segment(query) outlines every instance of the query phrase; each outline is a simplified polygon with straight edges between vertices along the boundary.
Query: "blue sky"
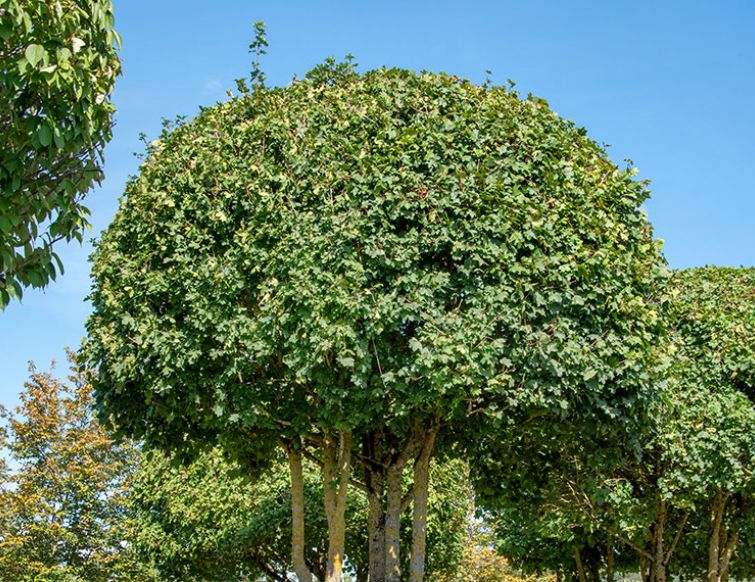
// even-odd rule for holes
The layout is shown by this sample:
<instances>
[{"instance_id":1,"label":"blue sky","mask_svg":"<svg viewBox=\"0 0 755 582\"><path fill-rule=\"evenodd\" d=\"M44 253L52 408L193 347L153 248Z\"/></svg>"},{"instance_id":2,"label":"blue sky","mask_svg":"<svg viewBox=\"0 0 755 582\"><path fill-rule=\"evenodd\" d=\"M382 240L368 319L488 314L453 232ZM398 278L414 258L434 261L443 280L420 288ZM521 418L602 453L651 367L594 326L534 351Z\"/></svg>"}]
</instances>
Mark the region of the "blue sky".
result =
<instances>
[{"instance_id":1,"label":"blue sky","mask_svg":"<svg viewBox=\"0 0 755 582\"><path fill-rule=\"evenodd\" d=\"M703 265L755 265L755 105L755 4L752 0L607 2L573 0L348 2L344 1L115 0L116 25L123 38L123 68L114 99L118 112L114 138L106 150L106 181L87 198L93 214L92 238L111 221L127 177L138 170L139 132L156 137L162 117L192 116L203 106L224 98L234 79L248 75L253 21L266 21L270 46L262 65L271 84L284 84L329 56L354 55L362 70L384 65L447 72L482 82L490 69L494 83L515 80L518 89L547 99L556 112L586 128L594 140L610 144L609 153L616 163L631 157L643 178L651 180L652 199L645 205L672 267ZM0 315L0 404L15 405L31 359L44 369L52 359L63 360L64 346L78 347L89 308L84 300L89 288L87 256L92 247L72 245L62 251L67 274L44 292L31 292Z\"/></svg>"}]
</instances>

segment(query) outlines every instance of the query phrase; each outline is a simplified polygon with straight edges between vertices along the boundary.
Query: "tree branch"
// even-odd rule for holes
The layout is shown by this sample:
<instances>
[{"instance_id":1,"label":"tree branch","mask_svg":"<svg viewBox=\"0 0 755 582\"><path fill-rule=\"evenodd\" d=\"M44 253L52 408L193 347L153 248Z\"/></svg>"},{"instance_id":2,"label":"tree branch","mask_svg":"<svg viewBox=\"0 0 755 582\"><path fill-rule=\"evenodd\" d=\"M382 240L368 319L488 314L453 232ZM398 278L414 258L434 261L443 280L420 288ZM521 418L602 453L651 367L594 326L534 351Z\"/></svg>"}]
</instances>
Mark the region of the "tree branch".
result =
<instances>
[{"instance_id":1,"label":"tree branch","mask_svg":"<svg viewBox=\"0 0 755 582\"><path fill-rule=\"evenodd\" d=\"M303 448L302 453L306 459L317 465L320 469L324 469L324 464L322 460L318 458L313 454L305 448ZM352 477L349 480L349 484L359 491L365 494L365 495L369 493L368 487L363 483L359 481Z\"/></svg>"},{"instance_id":2,"label":"tree branch","mask_svg":"<svg viewBox=\"0 0 755 582\"><path fill-rule=\"evenodd\" d=\"M665 556L663 561L663 565L666 566L669 564L671 557L677 546L687 522L690 513L689 510L685 510L680 526L678 528L671 545Z\"/></svg>"}]
</instances>

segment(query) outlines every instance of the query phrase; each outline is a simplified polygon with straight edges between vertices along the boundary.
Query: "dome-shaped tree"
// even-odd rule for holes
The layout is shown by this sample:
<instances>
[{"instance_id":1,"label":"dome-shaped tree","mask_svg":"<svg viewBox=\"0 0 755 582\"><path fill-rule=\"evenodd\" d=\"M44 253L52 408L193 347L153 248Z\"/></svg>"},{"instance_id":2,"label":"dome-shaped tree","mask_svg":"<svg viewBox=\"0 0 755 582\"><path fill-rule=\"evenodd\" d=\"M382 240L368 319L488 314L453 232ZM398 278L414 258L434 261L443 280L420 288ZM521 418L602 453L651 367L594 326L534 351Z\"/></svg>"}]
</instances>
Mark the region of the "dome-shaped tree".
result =
<instances>
[{"instance_id":1,"label":"dome-shaped tree","mask_svg":"<svg viewBox=\"0 0 755 582\"><path fill-rule=\"evenodd\" d=\"M88 323L88 355L98 369L97 396L102 409L123 431L161 446L174 446L204 433L261 445L260 431L281 437L291 452L310 444L321 448L335 579L343 546L343 497L353 458L363 469L370 502L371 580L399 580L398 521L402 506L402 473L413 461L415 533L412 546L412 580L423 579L427 464L438 429L471 416L482 424L532 412L561 420L590 411L621 417L647 389L648 353L657 325L652 293L660 262L658 246L640 206L648 194L631 170L619 170L581 129L555 115L542 99L526 98L502 87L478 86L450 75L381 69L358 75L350 66L329 62L284 88L260 88L208 109L156 141L94 254L93 314Z\"/></svg>"}]
</instances>

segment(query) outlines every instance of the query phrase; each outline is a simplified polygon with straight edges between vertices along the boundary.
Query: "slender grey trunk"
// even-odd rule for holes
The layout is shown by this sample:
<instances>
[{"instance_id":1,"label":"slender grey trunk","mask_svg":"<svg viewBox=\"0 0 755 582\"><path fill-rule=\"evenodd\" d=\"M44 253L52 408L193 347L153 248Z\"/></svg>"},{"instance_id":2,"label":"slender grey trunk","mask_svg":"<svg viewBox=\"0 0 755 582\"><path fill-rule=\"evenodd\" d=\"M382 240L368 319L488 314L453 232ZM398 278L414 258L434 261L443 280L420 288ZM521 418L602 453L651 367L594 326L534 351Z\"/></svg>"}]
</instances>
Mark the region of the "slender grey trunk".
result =
<instances>
[{"instance_id":1,"label":"slender grey trunk","mask_svg":"<svg viewBox=\"0 0 755 582\"><path fill-rule=\"evenodd\" d=\"M313 577L305 561L305 555L304 486L301 451L294 445L288 445L287 450L289 460L291 483L292 538L291 544L294 572L299 582L312 582Z\"/></svg>"},{"instance_id":2,"label":"slender grey trunk","mask_svg":"<svg viewBox=\"0 0 755 582\"><path fill-rule=\"evenodd\" d=\"M737 531L732 534L724 524L724 518L727 502L731 496L719 489L715 494L711 506L707 582L724 582L728 579L730 563L739 540L740 533Z\"/></svg>"},{"instance_id":3,"label":"slender grey trunk","mask_svg":"<svg viewBox=\"0 0 755 582\"><path fill-rule=\"evenodd\" d=\"M362 450L365 461L364 472L364 478L368 493L368 526L369 578L370 582L385 582L385 477L385 472L383 465L385 458L385 448L384 435L380 429L364 436Z\"/></svg>"},{"instance_id":4,"label":"slender grey trunk","mask_svg":"<svg viewBox=\"0 0 755 582\"><path fill-rule=\"evenodd\" d=\"M386 582L400 582L401 575L400 562L400 526L401 504L403 493L402 481L404 465L396 466L394 465L387 470L387 504L385 520L385 558Z\"/></svg>"},{"instance_id":5,"label":"slender grey trunk","mask_svg":"<svg viewBox=\"0 0 755 582\"><path fill-rule=\"evenodd\" d=\"M429 464L438 430L435 426L426 437L421 451L414 464L413 501L412 542L409 582L423 582L425 574L427 522L427 514L429 491Z\"/></svg>"}]
</instances>

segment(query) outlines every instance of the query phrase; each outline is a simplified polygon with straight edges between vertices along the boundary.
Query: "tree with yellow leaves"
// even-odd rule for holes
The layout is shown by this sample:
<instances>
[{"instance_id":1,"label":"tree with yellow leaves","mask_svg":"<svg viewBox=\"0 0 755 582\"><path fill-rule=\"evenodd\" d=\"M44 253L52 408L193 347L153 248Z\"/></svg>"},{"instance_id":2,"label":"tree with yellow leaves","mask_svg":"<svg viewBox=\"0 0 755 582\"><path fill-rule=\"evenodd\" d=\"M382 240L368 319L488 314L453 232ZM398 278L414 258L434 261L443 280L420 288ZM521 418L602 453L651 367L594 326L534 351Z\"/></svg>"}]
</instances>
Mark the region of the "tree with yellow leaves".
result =
<instances>
[{"instance_id":1,"label":"tree with yellow leaves","mask_svg":"<svg viewBox=\"0 0 755 582\"><path fill-rule=\"evenodd\" d=\"M90 376L69 353L71 373L66 382L30 366L30 377L20 396L21 403L13 412L2 409L4 423L2 436L4 455L0 486L0 580L88 581L145 580L149 577L139 571L128 552L125 487L135 464L136 451L132 446L114 443L103 426L93 418Z\"/></svg>"}]
</instances>

